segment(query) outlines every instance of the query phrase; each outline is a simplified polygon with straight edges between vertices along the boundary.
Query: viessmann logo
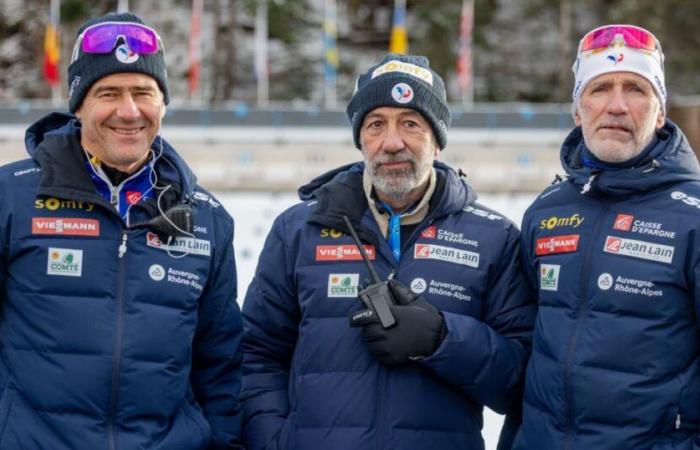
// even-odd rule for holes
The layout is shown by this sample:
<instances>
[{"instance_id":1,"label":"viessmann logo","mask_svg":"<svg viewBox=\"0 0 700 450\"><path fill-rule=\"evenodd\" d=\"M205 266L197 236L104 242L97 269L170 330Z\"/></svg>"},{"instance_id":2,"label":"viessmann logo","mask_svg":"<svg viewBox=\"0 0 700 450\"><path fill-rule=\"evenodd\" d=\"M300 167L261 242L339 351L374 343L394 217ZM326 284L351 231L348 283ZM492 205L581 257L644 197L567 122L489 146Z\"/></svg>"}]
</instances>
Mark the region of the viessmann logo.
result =
<instances>
[{"instance_id":1,"label":"viessmann logo","mask_svg":"<svg viewBox=\"0 0 700 450\"><path fill-rule=\"evenodd\" d=\"M99 220L93 219L67 218L32 217L32 233L39 235L58 235L81 236L92 236L97 237L100 233L100 225Z\"/></svg>"},{"instance_id":2,"label":"viessmann logo","mask_svg":"<svg viewBox=\"0 0 700 450\"><path fill-rule=\"evenodd\" d=\"M565 235L553 236L542 238L536 240L535 253L538 256L574 252L576 251L578 246L580 235L576 234L577 235Z\"/></svg>"},{"instance_id":3,"label":"viessmann logo","mask_svg":"<svg viewBox=\"0 0 700 450\"><path fill-rule=\"evenodd\" d=\"M636 240L619 238L614 236L607 236L604 247L604 251L608 253L617 254L653 261L671 264L675 248L671 246Z\"/></svg>"},{"instance_id":4,"label":"viessmann logo","mask_svg":"<svg viewBox=\"0 0 700 450\"><path fill-rule=\"evenodd\" d=\"M362 260L361 253L356 245L316 245L316 261L335 261L344 260L355 261ZM370 245L362 245L370 260L374 260L376 256L374 246Z\"/></svg>"}]
</instances>

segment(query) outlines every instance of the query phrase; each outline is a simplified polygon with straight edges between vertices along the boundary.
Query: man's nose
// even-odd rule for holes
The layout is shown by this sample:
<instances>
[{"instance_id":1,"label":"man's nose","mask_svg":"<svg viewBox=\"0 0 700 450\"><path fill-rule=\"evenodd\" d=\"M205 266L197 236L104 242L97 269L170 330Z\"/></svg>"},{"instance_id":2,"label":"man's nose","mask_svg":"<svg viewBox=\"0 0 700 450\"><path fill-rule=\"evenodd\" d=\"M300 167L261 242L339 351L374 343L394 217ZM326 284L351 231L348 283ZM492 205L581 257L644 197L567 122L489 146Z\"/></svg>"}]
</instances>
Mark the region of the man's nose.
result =
<instances>
[{"instance_id":1,"label":"man's nose","mask_svg":"<svg viewBox=\"0 0 700 450\"><path fill-rule=\"evenodd\" d=\"M402 150L405 148L405 144L400 132L397 126L389 126L386 133L385 138L382 144L382 150L388 152L397 152Z\"/></svg>"},{"instance_id":2,"label":"man's nose","mask_svg":"<svg viewBox=\"0 0 700 450\"><path fill-rule=\"evenodd\" d=\"M127 120L134 120L139 118L141 113L135 101L135 100L131 94L126 94L121 98L120 103L117 109L117 116L122 119Z\"/></svg>"},{"instance_id":3,"label":"man's nose","mask_svg":"<svg viewBox=\"0 0 700 450\"><path fill-rule=\"evenodd\" d=\"M616 88L612 90L611 96L608 102L607 107L607 111L611 114L619 115L621 114L625 114L629 112L629 107L627 99L627 95L622 88Z\"/></svg>"}]
</instances>

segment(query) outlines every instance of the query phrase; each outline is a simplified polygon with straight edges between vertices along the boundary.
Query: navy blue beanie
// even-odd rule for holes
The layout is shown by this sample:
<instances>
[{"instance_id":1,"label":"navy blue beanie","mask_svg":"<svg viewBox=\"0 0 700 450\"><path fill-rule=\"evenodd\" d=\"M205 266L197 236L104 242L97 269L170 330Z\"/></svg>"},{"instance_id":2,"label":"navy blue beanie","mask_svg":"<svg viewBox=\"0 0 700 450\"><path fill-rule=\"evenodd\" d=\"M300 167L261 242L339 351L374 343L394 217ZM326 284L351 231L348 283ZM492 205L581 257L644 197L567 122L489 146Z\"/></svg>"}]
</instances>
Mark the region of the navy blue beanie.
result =
<instances>
[{"instance_id":1,"label":"navy blue beanie","mask_svg":"<svg viewBox=\"0 0 700 450\"><path fill-rule=\"evenodd\" d=\"M346 110L352 126L355 146L361 150L360 131L366 114L375 109L384 106L409 108L418 111L430 124L440 149L444 149L447 142L447 132L451 122L451 114L447 103L445 86L441 77L429 67L429 60L425 56L388 54L378 64L371 67L357 79L355 90Z\"/></svg>"},{"instance_id":2,"label":"navy blue beanie","mask_svg":"<svg viewBox=\"0 0 700 450\"><path fill-rule=\"evenodd\" d=\"M91 86L100 79L106 76L118 73L141 73L153 77L156 81L164 96L164 104L169 104L169 94L167 82L167 75L162 46L156 54L137 55L135 60L122 58L118 53L124 50L122 45L118 45L110 54L100 54L84 53L79 48L77 59L68 67L69 103L69 109L73 113L79 108ZM110 13L100 17L89 20L82 25L77 32L78 37L87 27L104 22L127 22L144 24L143 20L135 14L129 13Z\"/></svg>"}]
</instances>

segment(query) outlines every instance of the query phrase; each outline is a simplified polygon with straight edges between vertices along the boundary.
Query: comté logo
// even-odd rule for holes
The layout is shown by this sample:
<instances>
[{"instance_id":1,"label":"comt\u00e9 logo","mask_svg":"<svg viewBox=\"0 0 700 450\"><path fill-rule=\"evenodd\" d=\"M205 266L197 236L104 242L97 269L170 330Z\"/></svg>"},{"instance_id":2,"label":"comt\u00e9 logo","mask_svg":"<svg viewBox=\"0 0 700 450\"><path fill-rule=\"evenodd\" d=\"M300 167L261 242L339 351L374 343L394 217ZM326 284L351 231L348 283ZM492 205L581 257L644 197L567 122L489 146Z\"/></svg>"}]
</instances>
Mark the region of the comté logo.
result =
<instances>
[{"instance_id":1,"label":"comt\u00e9 logo","mask_svg":"<svg viewBox=\"0 0 700 450\"><path fill-rule=\"evenodd\" d=\"M605 244L604 251L613 253L617 253L620 251L620 247L622 242L623 241L619 238L608 236Z\"/></svg>"},{"instance_id":2,"label":"comt\u00e9 logo","mask_svg":"<svg viewBox=\"0 0 700 450\"><path fill-rule=\"evenodd\" d=\"M434 239L437 235L437 229L435 225L432 225L427 228L421 233L421 237L426 238Z\"/></svg>"},{"instance_id":3,"label":"comt\u00e9 logo","mask_svg":"<svg viewBox=\"0 0 700 450\"><path fill-rule=\"evenodd\" d=\"M629 231L631 227L633 222L634 216L625 214L618 214L615 220L614 224L613 229L618 230L625 231Z\"/></svg>"},{"instance_id":4,"label":"comt\u00e9 logo","mask_svg":"<svg viewBox=\"0 0 700 450\"><path fill-rule=\"evenodd\" d=\"M355 261L362 260L362 257L356 245L318 245L316 248L316 261L337 261L342 260ZM371 245L364 245L365 251L370 260L375 260L375 248Z\"/></svg>"},{"instance_id":5,"label":"comt\u00e9 logo","mask_svg":"<svg viewBox=\"0 0 700 450\"><path fill-rule=\"evenodd\" d=\"M100 233L100 225L99 220L92 219L66 218L32 217L32 233L40 235L57 235L80 236L92 236L97 237Z\"/></svg>"},{"instance_id":6,"label":"comt\u00e9 logo","mask_svg":"<svg viewBox=\"0 0 700 450\"><path fill-rule=\"evenodd\" d=\"M537 239L535 249L535 254L538 256L574 252L577 250L580 235L576 234L577 235L565 235L553 236Z\"/></svg>"}]
</instances>

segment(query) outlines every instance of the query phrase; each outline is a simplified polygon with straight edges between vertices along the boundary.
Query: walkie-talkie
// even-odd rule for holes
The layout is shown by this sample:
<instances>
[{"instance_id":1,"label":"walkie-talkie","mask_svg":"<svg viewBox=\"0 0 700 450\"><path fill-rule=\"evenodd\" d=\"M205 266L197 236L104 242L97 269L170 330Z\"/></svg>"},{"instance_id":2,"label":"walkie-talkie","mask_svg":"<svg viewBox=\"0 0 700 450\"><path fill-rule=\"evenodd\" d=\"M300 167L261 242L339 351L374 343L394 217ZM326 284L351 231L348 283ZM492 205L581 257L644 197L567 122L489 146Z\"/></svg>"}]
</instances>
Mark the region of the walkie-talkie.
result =
<instances>
[{"instance_id":1,"label":"walkie-talkie","mask_svg":"<svg viewBox=\"0 0 700 450\"><path fill-rule=\"evenodd\" d=\"M395 304L387 283L380 279L354 229L347 216L344 215L343 218L347 226L370 273L372 283L358 292L358 296L365 306L369 309L373 310L377 315L383 328L388 328L394 325L396 321L391 312L389 305Z\"/></svg>"}]
</instances>

